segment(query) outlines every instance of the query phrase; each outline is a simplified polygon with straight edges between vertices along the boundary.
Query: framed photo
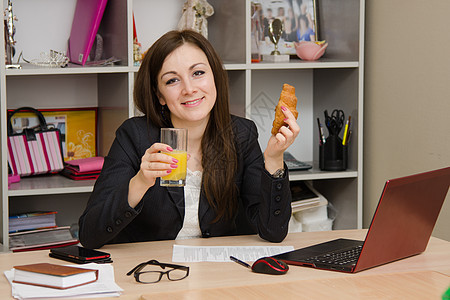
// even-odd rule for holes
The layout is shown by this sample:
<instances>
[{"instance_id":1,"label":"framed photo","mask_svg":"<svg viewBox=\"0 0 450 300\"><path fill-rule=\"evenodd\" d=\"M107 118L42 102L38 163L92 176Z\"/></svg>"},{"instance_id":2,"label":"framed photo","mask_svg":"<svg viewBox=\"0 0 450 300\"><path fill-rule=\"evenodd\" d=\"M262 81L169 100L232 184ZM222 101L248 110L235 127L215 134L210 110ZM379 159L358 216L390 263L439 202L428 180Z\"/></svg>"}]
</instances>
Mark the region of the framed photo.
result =
<instances>
[{"instance_id":1,"label":"framed photo","mask_svg":"<svg viewBox=\"0 0 450 300\"><path fill-rule=\"evenodd\" d=\"M269 26L274 19L280 19L283 25L283 32L278 45L279 51L283 54L296 55L294 42L303 41L318 41L317 31L316 0L261 0L252 2L252 36L255 36L255 42L252 43L252 48L258 47L259 54L269 54L275 48L268 36ZM252 49L252 53L258 50Z\"/></svg>"},{"instance_id":2,"label":"framed photo","mask_svg":"<svg viewBox=\"0 0 450 300\"><path fill-rule=\"evenodd\" d=\"M60 129L61 133L63 152L65 161L77 159L97 156L97 138L96 134L97 126L97 108L76 108L72 109L38 109L44 116L48 125ZM18 112L11 118L12 127L15 132L20 132L24 128L34 128L39 126L39 122L37 116L31 112Z\"/></svg>"}]
</instances>

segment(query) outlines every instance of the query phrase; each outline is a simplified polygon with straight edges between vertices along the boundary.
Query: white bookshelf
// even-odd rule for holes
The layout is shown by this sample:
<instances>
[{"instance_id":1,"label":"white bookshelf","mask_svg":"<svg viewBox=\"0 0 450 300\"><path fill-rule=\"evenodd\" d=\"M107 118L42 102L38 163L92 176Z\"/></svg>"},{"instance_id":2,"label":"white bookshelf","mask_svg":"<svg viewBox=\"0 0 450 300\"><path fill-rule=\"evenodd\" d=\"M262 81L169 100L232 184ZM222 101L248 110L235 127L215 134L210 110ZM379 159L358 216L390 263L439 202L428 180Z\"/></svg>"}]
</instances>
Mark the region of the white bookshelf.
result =
<instances>
[{"instance_id":1,"label":"white bookshelf","mask_svg":"<svg viewBox=\"0 0 450 300\"><path fill-rule=\"evenodd\" d=\"M287 63L250 63L250 0L208 0L215 7L215 14L209 18L209 39L221 56L229 73L232 113L254 119L258 126L261 146L265 148L273 111L267 110L262 120L257 110L258 101L277 101L283 83L290 83L295 86L299 104L301 134L289 151L298 159L311 163L315 166L309 171L290 172L290 180L308 180L331 202L338 211L334 229L362 228L363 81L364 61L364 0L319 0L319 30L329 44L326 54L319 61L309 62L293 59ZM6 116L7 110L27 105L40 109L49 108L98 107L98 155L106 155L114 137L115 130L127 118L136 114L132 94L135 75L138 69L132 62L132 17L134 12L138 37L144 49L148 48L159 36L175 27L181 14L182 0L109 0L101 29L110 36L113 42L105 43L105 51L121 59L120 64L112 67L90 67L70 66L66 68L44 68L22 63L22 70L5 70L4 61L0 61L1 135L2 165L0 241L7 252L8 246L8 215L19 210L49 210L53 204L58 207L60 218L56 220L60 226L76 223L93 188L93 181L74 181L58 175L26 178L8 188L7 179L7 149ZM38 58L39 52L52 50L65 51L76 0L60 1L56 4L45 0L30 1L13 1L14 13L18 16L16 38L18 52L22 51L27 59ZM316 117L323 119L323 109L341 108L352 115L353 133L349 151L349 169L342 172L327 172L318 170L318 151ZM42 32L36 33L37 24L42 24ZM2 39L0 53L4 56L4 43ZM336 28L343 28L337 34ZM50 11L48 5L54 5ZM47 29L57 27L54 31Z\"/></svg>"}]
</instances>

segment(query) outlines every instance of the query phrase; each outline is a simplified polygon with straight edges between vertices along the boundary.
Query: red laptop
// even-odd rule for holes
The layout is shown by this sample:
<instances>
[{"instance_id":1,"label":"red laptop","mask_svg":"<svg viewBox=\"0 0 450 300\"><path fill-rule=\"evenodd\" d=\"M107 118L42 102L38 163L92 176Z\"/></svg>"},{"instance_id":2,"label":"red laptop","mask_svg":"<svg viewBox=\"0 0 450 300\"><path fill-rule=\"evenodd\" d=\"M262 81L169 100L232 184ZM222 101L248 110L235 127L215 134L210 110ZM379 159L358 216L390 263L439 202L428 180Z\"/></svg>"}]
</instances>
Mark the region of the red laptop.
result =
<instances>
[{"instance_id":1,"label":"red laptop","mask_svg":"<svg viewBox=\"0 0 450 300\"><path fill-rule=\"evenodd\" d=\"M400 178L388 180L385 185L366 237L364 241L345 239L338 239L277 255L273 257L282 260L289 264L353 273L422 253L426 248L449 188L450 182L450 167Z\"/></svg>"}]
</instances>

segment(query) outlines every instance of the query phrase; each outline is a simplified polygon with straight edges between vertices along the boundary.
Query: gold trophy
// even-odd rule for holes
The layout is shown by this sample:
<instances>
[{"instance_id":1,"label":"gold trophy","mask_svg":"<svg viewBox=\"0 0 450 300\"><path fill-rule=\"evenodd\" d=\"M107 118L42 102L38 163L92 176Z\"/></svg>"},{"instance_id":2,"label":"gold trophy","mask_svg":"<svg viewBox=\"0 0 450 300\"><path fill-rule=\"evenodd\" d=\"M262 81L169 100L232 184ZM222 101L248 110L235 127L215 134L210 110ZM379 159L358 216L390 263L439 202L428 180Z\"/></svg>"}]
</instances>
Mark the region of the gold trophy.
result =
<instances>
[{"instance_id":1,"label":"gold trophy","mask_svg":"<svg viewBox=\"0 0 450 300\"><path fill-rule=\"evenodd\" d=\"M270 40L274 45L274 49L271 53L270 55L265 55L263 56L263 60L271 62L284 62L289 61L289 55L282 55L278 49L278 44L282 35L283 31L283 24L280 19L274 19L270 24L268 30L268 35Z\"/></svg>"},{"instance_id":2,"label":"gold trophy","mask_svg":"<svg viewBox=\"0 0 450 300\"><path fill-rule=\"evenodd\" d=\"M268 34L270 41L274 44L275 48L271 53L271 55L281 55L281 54L278 50L278 44L282 34L283 28L282 23L280 19L275 19L269 26Z\"/></svg>"}]
</instances>

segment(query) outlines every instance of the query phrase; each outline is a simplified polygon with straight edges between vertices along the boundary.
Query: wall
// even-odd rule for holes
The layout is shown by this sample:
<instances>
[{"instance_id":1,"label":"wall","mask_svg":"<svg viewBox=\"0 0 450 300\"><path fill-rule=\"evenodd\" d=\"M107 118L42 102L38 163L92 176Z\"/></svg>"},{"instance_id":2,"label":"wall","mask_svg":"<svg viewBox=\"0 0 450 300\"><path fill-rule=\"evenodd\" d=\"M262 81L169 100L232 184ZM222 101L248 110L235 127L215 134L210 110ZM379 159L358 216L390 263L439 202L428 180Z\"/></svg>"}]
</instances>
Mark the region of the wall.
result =
<instances>
[{"instance_id":1,"label":"wall","mask_svg":"<svg viewBox=\"0 0 450 300\"><path fill-rule=\"evenodd\" d=\"M450 46L450 17L450 0L412 0L408 1L366 0L365 86L364 177L364 228L368 227L386 179L393 178L443 167L450 166L450 54L448 50ZM448 195L432 235L450 241L450 196Z\"/></svg>"}]
</instances>

